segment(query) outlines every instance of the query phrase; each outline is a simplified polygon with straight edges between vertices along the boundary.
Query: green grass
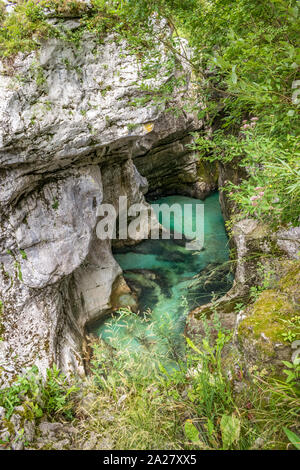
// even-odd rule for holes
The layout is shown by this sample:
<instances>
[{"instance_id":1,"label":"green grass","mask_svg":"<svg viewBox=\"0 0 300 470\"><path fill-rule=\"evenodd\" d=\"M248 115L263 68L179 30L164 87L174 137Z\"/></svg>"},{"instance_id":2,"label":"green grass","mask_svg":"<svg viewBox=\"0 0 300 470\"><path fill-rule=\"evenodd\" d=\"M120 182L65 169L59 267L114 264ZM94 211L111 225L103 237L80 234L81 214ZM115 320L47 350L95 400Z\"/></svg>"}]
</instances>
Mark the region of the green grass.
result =
<instances>
[{"instance_id":1,"label":"green grass","mask_svg":"<svg viewBox=\"0 0 300 470\"><path fill-rule=\"evenodd\" d=\"M90 376L82 383L81 391L66 379L55 366L47 372L46 382L42 382L36 367L20 378L10 387L0 391L0 405L5 407L9 420L16 406L23 404L27 418L38 422L44 415L49 420L68 422L78 430L73 447L80 449L92 435L96 435L98 444L109 437L111 449L124 450L175 450L224 449L241 450L261 448L266 449L283 449L292 448L295 437L299 432L299 418L300 400L299 381L300 365L286 363L287 381L268 377L265 371L259 371L255 366L246 377L231 364L231 376L228 375L228 361L225 369L222 357L225 345L230 341L230 334L220 331L215 341L209 335L196 344L187 339L186 360L180 363L178 369L168 372L156 363L150 368L145 369L142 358L132 357L115 351L101 340L92 340L93 357L90 362ZM236 382L243 386L238 391L235 387ZM53 445L49 441L45 446Z\"/></svg>"},{"instance_id":2,"label":"green grass","mask_svg":"<svg viewBox=\"0 0 300 470\"><path fill-rule=\"evenodd\" d=\"M241 450L258 448L271 449L285 449L290 445L284 428L299 432L299 413L300 397L297 374L290 383L266 377L265 371L258 371L255 367L247 379L241 378L232 365L230 381L222 360L223 349L230 339L230 335L220 331L215 343L208 337L196 345L188 339L186 361L181 363L179 369L169 374L162 366L155 367L146 374L141 360L134 359L125 354L115 353L102 341L95 341L92 346L94 353L92 364L92 372L86 392L93 395L92 401L82 409L80 404L76 415L88 416L88 420L77 418L76 425L84 438L94 431L99 436L113 436L113 449L138 450L165 449L226 449ZM233 381L242 383L242 379L246 385L237 392Z\"/></svg>"}]
</instances>

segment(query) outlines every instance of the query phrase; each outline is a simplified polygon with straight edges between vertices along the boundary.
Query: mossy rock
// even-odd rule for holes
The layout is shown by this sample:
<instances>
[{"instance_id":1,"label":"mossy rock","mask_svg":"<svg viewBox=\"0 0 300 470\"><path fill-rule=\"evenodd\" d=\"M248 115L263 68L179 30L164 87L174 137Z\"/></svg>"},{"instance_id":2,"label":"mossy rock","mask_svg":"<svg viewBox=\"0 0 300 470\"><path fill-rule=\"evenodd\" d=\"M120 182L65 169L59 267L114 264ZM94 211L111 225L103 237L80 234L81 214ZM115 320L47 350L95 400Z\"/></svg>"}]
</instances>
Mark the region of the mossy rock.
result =
<instances>
[{"instance_id":1,"label":"mossy rock","mask_svg":"<svg viewBox=\"0 0 300 470\"><path fill-rule=\"evenodd\" d=\"M255 303L247 308L245 317L238 326L238 339L247 363L256 363L270 364L276 367L280 365L282 360L291 360L292 351L291 346L291 342L300 339L300 296L299 292L300 278L300 262L284 261L281 266L282 274L275 286L271 289L262 291Z\"/></svg>"},{"instance_id":2,"label":"mossy rock","mask_svg":"<svg viewBox=\"0 0 300 470\"><path fill-rule=\"evenodd\" d=\"M212 185L217 185L218 181L219 174L217 166L213 163L203 160L199 160L197 164L197 173L198 179Z\"/></svg>"},{"instance_id":3,"label":"mossy rock","mask_svg":"<svg viewBox=\"0 0 300 470\"><path fill-rule=\"evenodd\" d=\"M268 290L261 293L259 298L255 303L251 315L241 322L239 329L239 334L249 335L251 330L251 336L253 335L256 339L260 338L263 333L271 342L282 342L283 340L282 334L284 333L286 329L284 321L294 317L293 307L284 294L280 294L275 290Z\"/></svg>"}]
</instances>

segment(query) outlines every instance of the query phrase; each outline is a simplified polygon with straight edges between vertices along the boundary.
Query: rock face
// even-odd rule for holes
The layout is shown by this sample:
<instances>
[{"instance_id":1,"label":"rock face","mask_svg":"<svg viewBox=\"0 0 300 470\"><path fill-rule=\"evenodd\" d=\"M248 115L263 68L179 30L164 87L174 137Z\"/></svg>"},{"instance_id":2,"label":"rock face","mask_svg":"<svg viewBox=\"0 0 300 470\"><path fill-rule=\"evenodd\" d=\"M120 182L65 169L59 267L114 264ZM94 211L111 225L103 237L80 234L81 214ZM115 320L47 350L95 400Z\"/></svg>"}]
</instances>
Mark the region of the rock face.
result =
<instances>
[{"instance_id":1,"label":"rock face","mask_svg":"<svg viewBox=\"0 0 300 470\"><path fill-rule=\"evenodd\" d=\"M154 197L162 195L168 195L179 194L201 199L203 199L213 191L217 189L217 173L215 167L206 162L199 161L199 158L188 150L188 146L192 141L191 135L184 135L174 142L170 142L170 137L166 140L160 142L156 145L147 153L143 155L138 155L134 157L134 162L139 171L146 176L149 184L149 196Z\"/></svg>"},{"instance_id":2,"label":"rock face","mask_svg":"<svg viewBox=\"0 0 300 470\"><path fill-rule=\"evenodd\" d=\"M299 251L297 252L299 237L297 238L298 228L293 228L272 233L269 228L255 219L250 218L239 221L233 228L233 241L236 251L236 264L234 285L228 293L214 303L197 308L191 313L188 319L186 333L192 337L203 337L205 333L201 316L205 315L215 335L213 319L213 313L217 310L223 328L234 332L233 340L225 354L244 364L245 369L254 365L280 373L282 369L282 360L291 360L293 352L291 341L297 338L298 333L296 324L300 309L298 290L299 282ZM250 299L250 290L252 286L261 286L261 289L254 290ZM291 336L289 341L284 336L289 329Z\"/></svg>"},{"instance_id":3,"label":"rock face","mask_svg":"<svg viewBox=\"0 0 300 470\"><path fill-rule=\"evenodd\" d=\"M300 261L283 260L278 262L276 271L274 270L274 275L269 284L267 289L261 292L253 304L248 306L243 313L242 317L238 323L236 331L237 335L237 339L244 360L248 365L262 365L265 367L270 367L282 373L282 360L291 361L293 356L294 341L300 333L297 327L297 319L299 318L300 306L300 300L298 292L298 288L300 280Z\"/></svg>"},{"instance_id":4,"label":"rock face","mask_svg":"<svg viewBox=\"0 0 300 470\"><path fill-rule=\"evenodd\" d=\"M158 78L146 78L136 58L123 42L117 44L113 36L108 36L101 45L92 34L85 34L79 48L57 39L47 40L38 52L15 58L13 75L6 75L4 64L0 65L0 295L1 302L0 331L0 381L9 381L24 368L36 363L43 372L54 361L65 371L85 372L81 354L86 324L111 308L112 288L123 272L112 256L110 242L99 240L96 235L97 209L101 203L111 203L117 208L118 196L127 196L130 204L143 201L148 188L147 177L153 192L161 187L162 177L168 182L167 186L175 192L179 180L182 185L176 190L203 198L213 183L200 180L195 155L184 146L191 141L190 133L201 126L195 117L182 109L190 93L188 80L182 89L176 88L168 98L168 103L156 104L152 101L136 106L134 102L144 96L140 86L141 81L150 89L156 88L169 80L171 72L163 67ZM186 65L182 62L172 75L190 75ZM177 114L165 111L171 106L177 107Z\"/></svg>"}]
</instances>

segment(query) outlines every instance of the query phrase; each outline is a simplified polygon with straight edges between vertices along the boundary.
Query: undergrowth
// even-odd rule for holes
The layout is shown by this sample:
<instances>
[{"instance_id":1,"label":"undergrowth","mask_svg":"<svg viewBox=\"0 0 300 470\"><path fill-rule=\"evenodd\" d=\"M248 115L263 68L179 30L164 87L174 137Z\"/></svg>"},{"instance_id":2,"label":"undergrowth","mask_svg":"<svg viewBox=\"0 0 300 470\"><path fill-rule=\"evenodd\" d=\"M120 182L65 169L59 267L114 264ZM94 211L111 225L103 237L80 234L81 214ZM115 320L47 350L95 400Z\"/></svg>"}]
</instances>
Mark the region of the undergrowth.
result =
<instances>
[{"instance_id":1,"label":"undergrowth","mask_svg":"<svg viewBox=\"0 0 300 470\"><path fill-rule=\"evenodd\" d=\"M234 363L224 368L222 356L226 345L231 344L231 333L219 330L217 337L211 335L210 325L205 325L206 337L194 342L187 338L185 358L178 362L177 367L167 371L163 365L154 359L153 368L145 368L142 356L138 358L115 350L101 340L92 340L91 345L93 352L89 377L81 386L80 395L77 385L69 383L55 366L47 372L47 378L43 382L35 366L10 387L0 391L0 405L6 409L6 420L11 417L16 407L22 405L26 412L26 418L38 422L44 416L51 420L62 421L69 420L77 430L75 448L80 448L91 434L96 435L99 443L108 436L112 441L112 449L125 450L195 450L230 449L235 450L258 449L287 449L298 445L300 394L299 384L300 370L299 358L292 363L284 362L286 380L268 377L265 371L254 367L248 373Z\"/></svg>"},{"instance_id":2,"label":"undergrowth","mask_svg":"<svg viewBox=\"0 0 300 470\"><path fill-rule=\"evenodd\" d=\"M76 422L83 436L92 431L100 436L109 435L113 437L115 449L253 449L257 448L272 449L285 449L290 445L284 429L299 433L298 414L300 402L299 379L299 365L286 363L290 376L287 380L266 378L265 371L259 371L255 368L243 377L243 371L232 364L231 371L225 369L221 359L225 345L230 342L231 336L228 332L220 330L216 339L212 339L207 324L206 337L196 344L187 338L186 359L178 363L178 368L168 372L161 364L145 374L143 358L129 360L128 355L115 352L103 342L98 340L92 343L93 354L92 369L87 390L94 397L84 411L90 418ZM236 388L237 383L246 385ZM78 411L79 415L83 410L79 407Z\"/></svg>"},{"instance_id":3,"label":"undergrowth","mask_svg":"<svg viewBox=\"0 0 300 470\"><path fill-rule=\"evenodd\" d=\"M53 420L62 417L70 420L73 418L74 406L73 398L78 390L77 386L73 384L69 384L68 380L54 364L52 368L47 370L46 379L42 378L36 365L34 366L24 374L19 376L11 386L0 389L0 404L6 411L6 419L10 419L16 408L22 405L25 413L24 418L31 420L38 419L45 415L48 419Z\"/></svg>"}]
</instances>

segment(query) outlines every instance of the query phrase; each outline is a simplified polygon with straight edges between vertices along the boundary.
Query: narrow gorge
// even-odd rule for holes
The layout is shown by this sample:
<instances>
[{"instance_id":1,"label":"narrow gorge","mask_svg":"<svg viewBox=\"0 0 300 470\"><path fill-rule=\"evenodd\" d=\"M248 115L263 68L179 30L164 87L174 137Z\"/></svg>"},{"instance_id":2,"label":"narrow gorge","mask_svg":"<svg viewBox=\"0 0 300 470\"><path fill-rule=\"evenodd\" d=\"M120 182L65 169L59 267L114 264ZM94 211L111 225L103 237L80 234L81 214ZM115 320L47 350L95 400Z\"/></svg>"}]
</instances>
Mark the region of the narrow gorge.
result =
<instances>
[{"instance_id":1,"label":"narrow gorge","mask_svg":"<svg viewBox=\"0 0 300 470\"><path fill-rule=\"evenodd\" d=\"M117 209L119 196L127 195L129 205L144 201L144 194L180 194L203 198L216 188L215 176L201 168L195 153L186 148L193 141L190 133L200 128L201 124L194 115L184 111L184 100L188 99L189 89L176 90L168 103L179 108L178 116L161 105L133 106L132 102L142 94L138 84L142 79L136 57L126 50L126 44L117 45L112 37L107 37L100 47L91 35L84 38L81 52L59 40L48 40L37 55L33 53L26 59L14 64L16 76L1 75L1 296L3 305L1 355L2 380L12 377L30 364L36 364L44 372L54 361L66 372L71 370L84 374L82 352L86 324L112 308L117 309L118 303L114 289L122 296L122 270L112 255L110 243L96 238L97 205L111 202ZM34 73L43 73L43 85L36 82ZM170 79L167 71L158 78L161 83ZM65 22L64 28L75 28L71 20ZM189 74L187 68L173 73ZM149 86L156 86L153 80L148 79Z\"/></svg>"},{"instance_id":2,"label":"narrow gorge","mask_svg":"<svg viewBox=\"0 0 300 470\"><path fill-rule=\"evenodd\" d=\"M242 413L227 391L243 396L249 386L269 375L282 379L283 360L298 376L299 334L300 237L299 216L294 214L294 201L277 210L283 190L278 182L279 197L273 191L274 183L262 186L261 179L267 165L254 156L254 163L247 160L250 150L258 154L263 138L255 136L258 112L226 108L236 97L236 65L230 66L230 79L217 83L217 69L221 63L214 48L214 63L202 68L195 57L199 52L191 35L181 39L168 10L155 9L139 23L141 38L137 39L132 17L127 24L122 15L130 16L122 2L75 2L77 6L47 5L32 1L14 7L17 13L27 6L26 18L45 27L41 32L33 25L30 38L39 45L19 52L10 40L11 23L7 22L7 51L0 55L0 392L0 419L0 445L23 450L26 440L43 449L62 432L58 448L98 449L97 431L83 428L99 413L103 433L100 448L144 448L145 444L119 440L111 444L112 433L104 434L120 411L141 386L143 401L149 390L152 406L163 387L163 404L180 399L171 411L178 436L169 449L238 448L238 437L244 433L243 448L262 448L259 431L247 431L254 405L246 396ZM182 208L183 219L170 218L168 226L156 215L160 234L171 229L171 239L149 239L149 227L140 227L139 238L102 239L98 238L99 208L110 205L120 220L120 198L126 198L127 207L142 203L149 211L162 204ZM77 387L75 412L68 409L59 423L59 411L39 415L33 404L36 397L28 399L18 392L11 403L4 393L29 370L38 370L41 383L48 383L50 369ZM198 250L188 250L185 244L193 239L184 229L185 203L194 209L204 206L204 246ZM143 381L127 385L132 373L131 358ZM237 428L238 436L224 437L226 419ZM297 163L288 172L293 175L286 192L297 186ZM190 27L178 5L181 28L187 32ZM216 406L219 387L224 395L220 417ZM274 226L270 209L282 220ZM188 221L191 227L198 223L193 214ZM262 209L257 205L270 193ZM154 365L156 385L149 371ZM21 429L25 429L25 440L18 437ZM166 444L153 440L153 448ZM266 145L271 157L276 150ZM289 424L284 421L279 436ZM77 422L69 429L65 422ZM116 401L111 412L112 396Z\"/></svg>"}]
</instances>

